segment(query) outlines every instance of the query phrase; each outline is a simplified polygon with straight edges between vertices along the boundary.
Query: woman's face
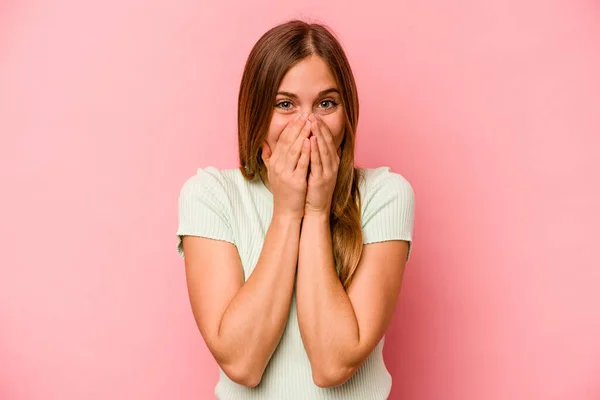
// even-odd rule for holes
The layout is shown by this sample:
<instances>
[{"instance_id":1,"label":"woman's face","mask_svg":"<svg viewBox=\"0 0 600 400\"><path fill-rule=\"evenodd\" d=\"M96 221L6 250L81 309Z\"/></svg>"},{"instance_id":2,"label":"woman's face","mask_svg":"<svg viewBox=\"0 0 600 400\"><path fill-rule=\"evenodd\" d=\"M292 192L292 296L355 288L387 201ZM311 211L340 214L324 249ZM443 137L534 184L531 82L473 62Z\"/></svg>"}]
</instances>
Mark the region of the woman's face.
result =
<instances>
[{"instance_id":1,"label":"woman's face","mask_svg":"<svg viewBox=\"0 0 600 400\"><path fill-rule=\"evenodd\" d=\"M338 88L328 66L322 58L313 55L300 61L289 70L282 80L275 100L273 112L266 141L273 153L280 135L286 126L294 117L298 113L312 113L328 127L333 137L334 142L339 151L343 138L345 126L345 114Z\"/></svg>"}]
</instances>

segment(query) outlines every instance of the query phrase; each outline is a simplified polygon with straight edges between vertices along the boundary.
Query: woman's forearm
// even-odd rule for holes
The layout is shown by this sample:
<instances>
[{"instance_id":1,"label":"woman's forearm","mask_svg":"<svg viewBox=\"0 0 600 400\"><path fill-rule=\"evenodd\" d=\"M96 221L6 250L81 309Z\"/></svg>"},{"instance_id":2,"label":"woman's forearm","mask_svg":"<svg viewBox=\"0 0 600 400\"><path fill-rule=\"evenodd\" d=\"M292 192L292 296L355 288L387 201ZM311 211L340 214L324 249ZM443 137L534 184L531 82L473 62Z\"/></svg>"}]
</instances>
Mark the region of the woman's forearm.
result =
<instances>
[{"instance_id":1,"label":"woman's forearm","mask_svg":"<svg viewBox=\"0 0 600 400\"><path fill-rule=\"evenodd\" d=\"M300 329L307 353L313 368L313 380L322 387L335 380L335 376L346 376L344 369L351 370L352 350L359 345L359 328L351 302L342 285L335 269L329 220L329 216L306 216L303 222L300 240L298 264L297 297L297 308Z\"/></svg>"},{"instance_id":2,"label":"woman's forearm","mask_svg":"<svg viewBox=\"0 0 600 400\"><path fill-rule=\"evenodd\" d=\"M289 314L298 256L301 219L281 217L274 215L267 232L261 253L252 274L234 297L225 311L220 323L218 336L221 348L228 353L223 355L224 361L221 366L229 369L229 374L239 376L239 381L248 386L254 386L259 383L265 368L279 342Z\"/></svg>"}]
</instances>

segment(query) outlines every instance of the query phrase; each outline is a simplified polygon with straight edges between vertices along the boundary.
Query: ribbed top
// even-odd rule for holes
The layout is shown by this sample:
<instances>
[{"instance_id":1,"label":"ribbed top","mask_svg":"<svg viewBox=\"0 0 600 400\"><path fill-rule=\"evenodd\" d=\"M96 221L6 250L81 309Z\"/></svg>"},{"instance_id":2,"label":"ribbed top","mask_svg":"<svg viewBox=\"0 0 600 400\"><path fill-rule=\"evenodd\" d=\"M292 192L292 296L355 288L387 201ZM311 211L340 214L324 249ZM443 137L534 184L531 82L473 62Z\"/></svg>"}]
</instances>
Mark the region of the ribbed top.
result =
<instances>
[{"instance_id":1,"label":"ribbed top","mask_svg":"<svg viewBox=\"0 0 600 400\"><path fill-rule=\"evenodd\" d=\"M246 181L238 169L219 169L212 167L201 168L183 184L179 197L179 225L177 233L177 249L181 257L184 256L181 241L182 235L199 236L233 243L237 248L247 280L257 263L272 216L273 206L273 196L260 179L253 182ZM295 285L288 321L279 344L268 364L260 384L253 389L232 382L220 369L220 377L215 389L217 400L282 400L339 399L356 400L387 399L391 389L392 379L385 366L382 354L383 338L352 378L344 384L331 388L320 388L313 383L310 363L300 335L296 310ZM362 198L362 227L364 244L392 240L405 240L409 242L408 259L411 255L414 220L414 191L409 182L399 174L391 172L389 166L362 170L364 178L360 183L359 188Z\"/></svg>"}]
</instances>

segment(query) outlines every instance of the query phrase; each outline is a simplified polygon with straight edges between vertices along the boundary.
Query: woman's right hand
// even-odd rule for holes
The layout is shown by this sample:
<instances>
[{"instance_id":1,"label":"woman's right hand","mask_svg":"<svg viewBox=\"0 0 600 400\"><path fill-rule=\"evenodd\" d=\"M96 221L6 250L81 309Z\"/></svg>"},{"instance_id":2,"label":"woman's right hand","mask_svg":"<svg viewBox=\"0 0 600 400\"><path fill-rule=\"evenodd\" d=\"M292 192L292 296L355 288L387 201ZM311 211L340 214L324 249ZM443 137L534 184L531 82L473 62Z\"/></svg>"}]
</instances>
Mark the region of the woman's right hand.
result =
<instances>
[{"instance_id":1,"label":"woman's right hand","mask_svg":"<svg viewBox=\"0 0 600 400\"><path fill-rule=\"evenodd\" d=\"M310 142L309 137L311 128L310 123L307 119L308 113L297 116L287 124L281 134L273 152L264 142L261 156L267 168L269 186L274 198L274 204L273 215L296 218L302 218L304 214L307 188L307 175L310 158Z\"/></svg>"}]
</instances>

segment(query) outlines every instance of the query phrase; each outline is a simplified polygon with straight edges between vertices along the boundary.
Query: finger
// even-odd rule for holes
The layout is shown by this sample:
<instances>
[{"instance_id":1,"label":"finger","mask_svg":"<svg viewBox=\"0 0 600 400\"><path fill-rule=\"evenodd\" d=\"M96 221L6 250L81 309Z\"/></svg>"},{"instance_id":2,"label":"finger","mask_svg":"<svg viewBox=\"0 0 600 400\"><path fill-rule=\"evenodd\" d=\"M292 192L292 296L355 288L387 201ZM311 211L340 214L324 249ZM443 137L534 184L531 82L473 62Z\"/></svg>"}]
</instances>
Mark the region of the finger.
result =
<instances>
[{"instance_id":1,"label":"finger","mask_svg":"<svg viewBox=\"0 0 600 400\"><path fill-rule=\"evenodd\" d=\"M284 147L291 129L296 125L302 116L302 114L298 113L287 123L279 135L275 144L275 148L272 152L272 158L271 162L274 163L280 158L281 151Z\"/></svg>"},{"instance_id":2,"label":"finger","mask_svg":"<svg viewBox=\"0 0 600 400\"><path fill-rule=\"evenodd\" d=\"M311 137L310 155L311 171L311 175L318 177L322 176L323 168L316 135Z\"/></svg>"},{"instance_id":3,"label":"finger","mask_svg":"<svg viewBox=\"0 0 600 400\"><path fill-rule=\"evenodd\" d=\"M302 113L297 113L292 120L289 121L284 128L278 139L278 141L284 141L289 134L290 130L290 128L294 126L302 117Z\"/></svg>"},{"instance_id":4,"label":"finger","mask_svg":"<svg viewBox=\"0 0 600 400\"><path fill-rule=\"evenodd\" d=\"M321 120L318 120L319 127L326 145L328 149L328 154L331 155L331 158L333 162L334 154L337 154L337 150L334 143L333 136L327 125Z\"/></svg>"},{"instance_id":5,"label":"finger","mask_svg":"<svg viewBox=\"0 0 600 400\"><path fill-rule=\"evenodd\" d=\"M309 136L310 132L310 121L306 121L300 132L300 133L290 149L287 155L286 167L289 169L294 170L296 167L303 146L304 140Z\"/></svg>"},{"instance_id":6,"label":"finger","mask_svg":"<svg viewBox=\"0 0 600 400\"><path fill-rule=\"evenodd\" d=\"M278 140L278 146L281 142L281 154L287 154L294 143L298 137L303 127L308 116L306 112L295 116L293 120L288 123L282 132Z\"/></svg>"},{"instance_id":7,"label":"finger","mask_svg":"<svg viewBox=\"0 0 600 400\"><path fill-rule=\"evenodd\" d=\"M320 125L317 120L312 123L314 129L316 133L316 137L315 137L317 144L318 152L319 152L322 171L329 171L331 168L331 158L328 152L328 148Z\"/></svg>"},{"instance_id":8,"label":"finger","mask_svg":"<svg viewBox=\"0 0 600 400\"><path fill-rule=\"evenodd\" d=\"M306 177L310 159L311 149L311 144L309 139L304 138L302 142L302 147L300 157L298 161L295 173L300 173L304 177Z\"/></svg>"},{"instance_id":9,"label":"finger","mask_svg":"<svg viewBox=\"0 0 600 400\"><path fill-rule=\"evenodd\" d=\"M287 168L287 160L290 149L304 124L303 120L306 117L301 114L297 114L293 120L289 121L277 140L275 148L270 162L273 166L277 165L282 169ZM295 162L291 169L295 168Z\"/></svg>"}]
</instances>

